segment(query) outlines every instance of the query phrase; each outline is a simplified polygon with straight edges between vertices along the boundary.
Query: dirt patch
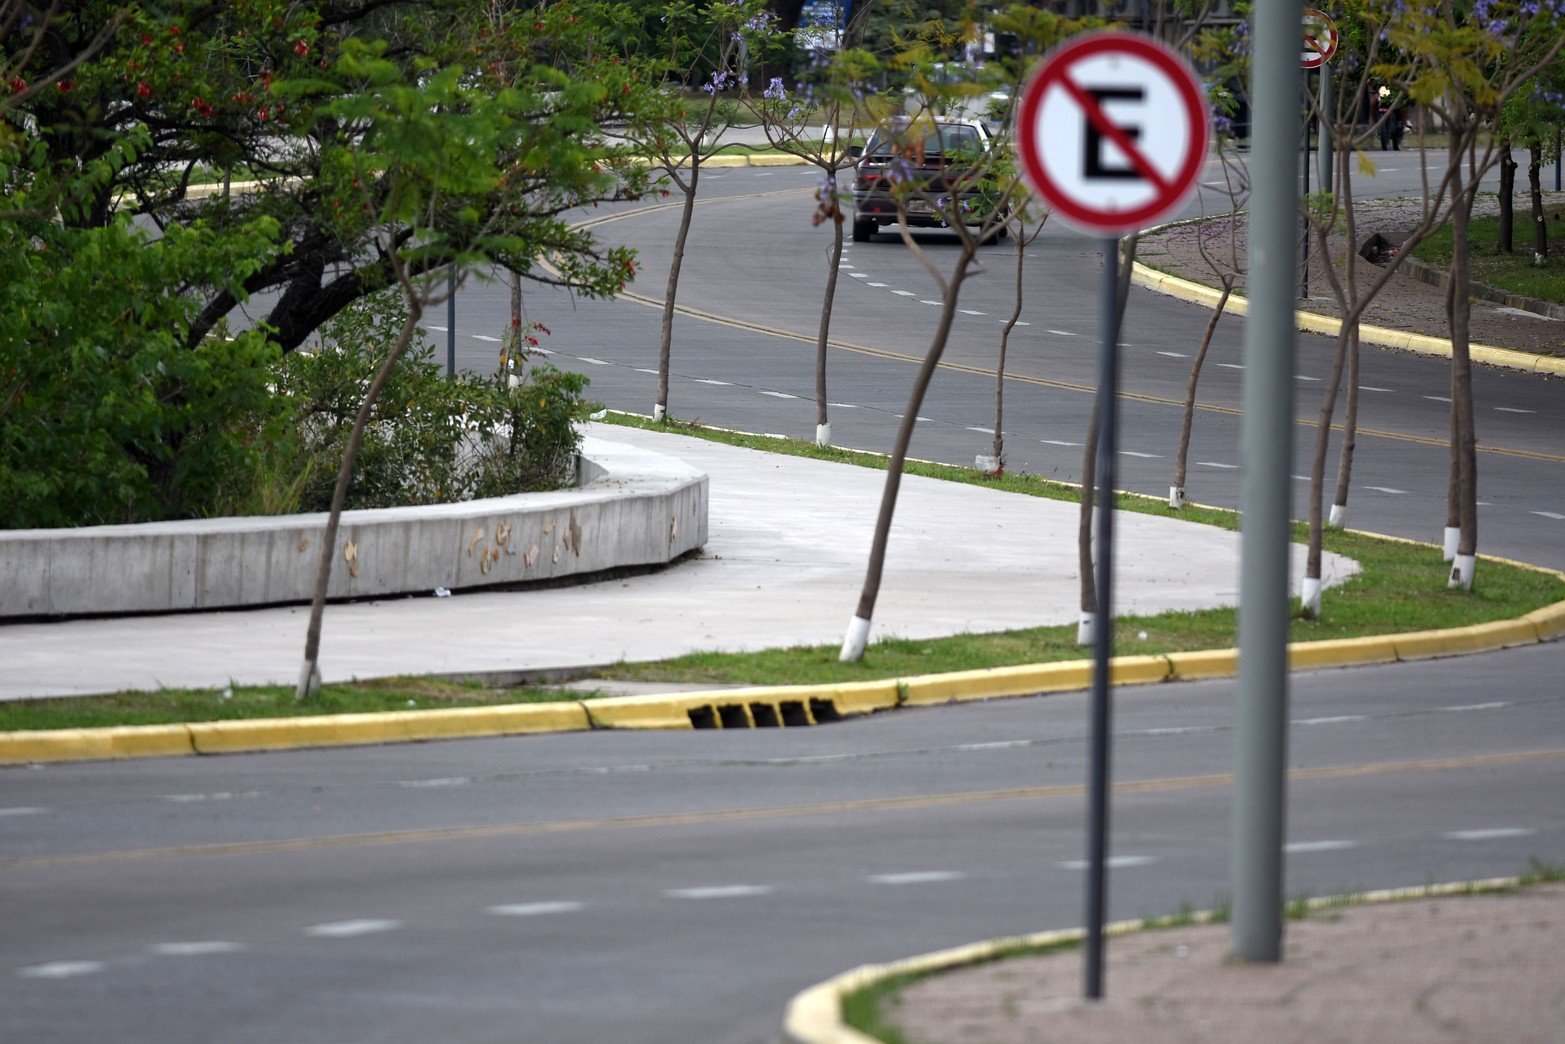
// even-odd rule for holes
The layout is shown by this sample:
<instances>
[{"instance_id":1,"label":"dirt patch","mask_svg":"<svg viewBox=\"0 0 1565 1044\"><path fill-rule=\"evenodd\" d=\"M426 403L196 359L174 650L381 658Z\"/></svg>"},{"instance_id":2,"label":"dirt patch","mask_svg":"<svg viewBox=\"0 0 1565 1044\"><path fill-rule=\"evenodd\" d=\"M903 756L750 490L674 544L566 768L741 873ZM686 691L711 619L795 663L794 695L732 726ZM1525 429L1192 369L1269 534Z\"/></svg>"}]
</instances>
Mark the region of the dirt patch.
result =
<instances>
[{"instance_id":1,"label":"dirt patch","mask_svg":"<svg viewBox=\"0 0 1565 1044\"><path fill-rule=\"evenodd\" d=\"M1126 1041L1297 1044L1330 1041L1342 1044L1450 1041L1558 1042L1565 1023L1565 983L1557 958L1565 941L1565 885L1545 885L1519 893L1431 899L1336 908L1285 925L1285 961L1272 966L1229 963L1230 929L1225 924L1154 931L1107 940L1104 1001L1082 1001L1080 950L1004 961L939 975L916 984L882 1006L910 1044L1041 1044L1119 1044Z\"/></svg>"}]
</instances>

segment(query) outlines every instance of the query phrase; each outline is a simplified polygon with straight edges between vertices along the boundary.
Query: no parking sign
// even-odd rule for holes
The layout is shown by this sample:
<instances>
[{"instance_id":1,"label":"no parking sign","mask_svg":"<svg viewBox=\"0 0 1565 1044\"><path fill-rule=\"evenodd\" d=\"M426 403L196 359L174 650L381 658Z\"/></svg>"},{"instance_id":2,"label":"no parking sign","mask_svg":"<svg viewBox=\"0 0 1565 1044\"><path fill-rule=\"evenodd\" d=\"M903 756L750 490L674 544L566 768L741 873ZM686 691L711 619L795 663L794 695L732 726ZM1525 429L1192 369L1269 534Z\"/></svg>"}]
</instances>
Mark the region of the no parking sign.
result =
<instances>
[{"instance_id":1,"label":"no parking sign","mask_svg":"<svg viewBox=\"0 0 1565 1044\"><path fill-rule=\"evenodd\" d=\"M1025 180L1062 220L1088 234L1117 236L1149 226L1177 209L1195 188L1208 150L1210 135L1206 98L1197 77L1183 58L1153 38L1128 33L1106 32L1079 36L1054 51L1041 63L1023 90L1017 124L1017 147Z\"/></svg>"}]
</instances>

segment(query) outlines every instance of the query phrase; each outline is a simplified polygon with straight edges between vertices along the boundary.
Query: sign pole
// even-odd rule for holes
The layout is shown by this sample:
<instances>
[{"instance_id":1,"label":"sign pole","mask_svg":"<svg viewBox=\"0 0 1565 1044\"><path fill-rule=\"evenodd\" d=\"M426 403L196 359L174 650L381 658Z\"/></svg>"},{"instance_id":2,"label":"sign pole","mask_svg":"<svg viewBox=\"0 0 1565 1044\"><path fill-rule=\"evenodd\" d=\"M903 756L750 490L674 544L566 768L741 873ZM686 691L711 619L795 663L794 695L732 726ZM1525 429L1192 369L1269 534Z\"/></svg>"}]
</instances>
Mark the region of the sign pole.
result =
<instances>
[{"instance_id":1,"label":"sign pole","mask_svg":"<svg viewBox=\"0 0 1565 1044\"><path fill-rule=\"evenodd\" d=\"M1240 597L1238 627L1239 647L1232 858L1232 954L1241 961L1280 961L1287 718L1286 646L1288 641L1295 337L1291 257L1298 186L1297 112L1300 88L1296 60L1301 11L1297 0L1264 0L1256 7L1252 69L1267 72L1252 77L1252 184L1247 241L1250 317L1243 330L1246 365L1243 382Z\"/></svg>"},{"instance_id":2,"label":"sign pole","mask_svg":"<svg viewBox=\"0 0 1565 1044\"><path fill-rule=\"evenodd\" d=\"M455 265L450 268L448 275L447 320L447 378L454 378L456 367L456 352L455 348L456 328L456 294L457 286Z\"/></svg>"},{"instance_id":3,"label":"sign pole","mask_svg":"<svg viewBox=\"0 0 1565 1044\"><path fill-rule=\"evenodd\" d=\"M1301 254L1301 264L1299 288L1299 300L1307 300L1309 296L1309 280L1310 226L1307 210L1302 219ZM1306 105L1303 120L1303 130L1302 197L1307 201L1310 191L1310 157L1311 151L1310 140L1312 116ZM1309 76L1307 71L1304 75L1307 85Z\"/></svg>"},{"instance_id":4,"label":"sign pole","mask_svg":"<svg viewBox=\"0 0 1565 1044\"><path fill-rule=\"evenodd\" d=\"M1085 904L1086 942L1084 968L1084 997L1096 1000L1103 996L1103 931L1106 920L1106 872L1108 841L1108 791L1112 709L1109 672L1113 649L1114 497L1116 482L1119 307L1118 302L1118 237L1103 239L1104 272L1101 299L1101 345L1097 403L1099 420L1096 460L1095 578L1097 617L1094 636L1089 765L1089 801L1087 831L1087 876Z\"/></svg>"}]
</instances>

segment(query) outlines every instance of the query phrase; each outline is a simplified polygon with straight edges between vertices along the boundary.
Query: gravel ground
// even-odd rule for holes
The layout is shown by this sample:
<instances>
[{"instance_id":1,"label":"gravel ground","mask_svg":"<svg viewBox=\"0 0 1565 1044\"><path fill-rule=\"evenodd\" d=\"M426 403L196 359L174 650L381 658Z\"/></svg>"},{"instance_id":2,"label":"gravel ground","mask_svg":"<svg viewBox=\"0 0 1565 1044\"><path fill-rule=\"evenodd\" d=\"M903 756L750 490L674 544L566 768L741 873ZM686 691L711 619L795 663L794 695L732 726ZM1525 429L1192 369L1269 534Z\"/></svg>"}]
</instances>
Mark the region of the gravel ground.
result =
<instances>
[{"instance_id":1,"label":"gravel ground","mask_svg":"<svg viewBox=\"0 0 1565 1044\"><path fill-rule=\"evenodd\" d=\"M1565 322L1474 298L1470 342L1565 358ZM1363 321L1368 324L1449 338L1444 291L1399 272L1386 284L1367 309ZM1196 227L1187 225L1165 229L1142 238L1137 258L1148 266L1215 287L1220 280L1198 251ZM1379 199L1359 203L1355 240L1362 246L1376 232L1397 243L1419 223L1419 200ZM1334 317L1342 314L1329 287L1319 255L1312 245L1310 299L1299 303L1302 310ZM1227 259L1227 219L1218 218L1212 224L1210 252L1221 261ZM1331 256L1339 272L1345 272L1346 238L1339 234L1332 237ZM1358 284L1367 288L1381 269L1360 261ZM1498 201L1493 197L1481 197L1474 214L1482 215L1498 212ZM1242 270L1244 219L1240 217L1236 231L1240 266ZM1546 192L1546 202L1558 201L1559 195ZM1242 277L1234 292L1243 293Z\"/></svg>"}]
</instances>

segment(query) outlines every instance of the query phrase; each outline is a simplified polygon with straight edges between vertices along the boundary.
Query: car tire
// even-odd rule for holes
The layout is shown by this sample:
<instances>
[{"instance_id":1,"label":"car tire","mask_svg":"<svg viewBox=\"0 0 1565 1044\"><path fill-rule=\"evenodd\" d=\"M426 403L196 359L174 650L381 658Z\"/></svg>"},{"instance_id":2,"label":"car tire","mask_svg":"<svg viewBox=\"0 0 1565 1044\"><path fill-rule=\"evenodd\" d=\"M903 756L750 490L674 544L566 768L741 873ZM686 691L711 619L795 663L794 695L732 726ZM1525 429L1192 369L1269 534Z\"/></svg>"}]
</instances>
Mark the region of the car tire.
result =
<instances>
[{"instance_id":1,"label":"car tire","mask_svg":"<svg viewBox=\"0 0 1565 1044\"><path fill-rule=\"evenodd\" d=\"M860 243L869 242L876 230L877 226L873 220L860 219L856 218L853 223L852 234L852 241Z\"/></svg>"}]
</instances>

